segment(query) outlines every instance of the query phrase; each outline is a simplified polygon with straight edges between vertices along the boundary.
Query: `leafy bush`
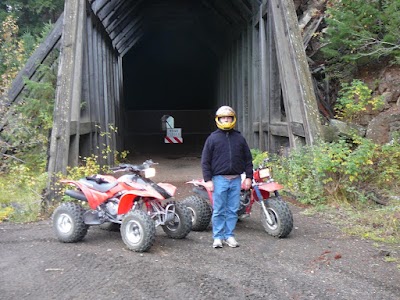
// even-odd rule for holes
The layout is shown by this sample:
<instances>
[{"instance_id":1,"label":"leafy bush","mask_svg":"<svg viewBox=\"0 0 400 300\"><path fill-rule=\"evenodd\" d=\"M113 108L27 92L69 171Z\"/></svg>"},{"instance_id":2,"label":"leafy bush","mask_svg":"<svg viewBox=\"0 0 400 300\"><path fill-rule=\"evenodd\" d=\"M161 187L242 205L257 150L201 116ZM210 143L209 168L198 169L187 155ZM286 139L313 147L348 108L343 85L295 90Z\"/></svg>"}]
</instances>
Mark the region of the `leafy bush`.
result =
<instances>
[{"instance_id":1,"label":"leafy bush","mask_svg":"<svg viewBox=\"0 0 400 300\"><path fill-rule=\"evenodd\" d=\"M251 155L252 153L253 163L253 167L254 169L258 168L263 161L267 158L269 157L267 152L264 152L258 149L250 149Z\"/></svg>"},{"instance_id":2,"label":"leafy bush","mask_svg":"<svg viewBox=\"0 0 400 300\"><path fill-rule=\"evenodd\" d=\"M18 39L17 37L19 30L16 19L10 15L2 22L0 29L0 95L2 95L8 88L11 84L12 80L14 79L25 62L28 56L26 52L25 47L23 40ZM3 107L0 106L0 114L2 111Z\"/></svg>"},{"instance_id":3,"label":"leafy bush","mask_svg":"<svg viewBox=\"0 0 400 300\"><path fill-rule=\"evenodd\" d=\"M10 172L0 175L0 190L2 191L0 194L0 221L9 220L15 222L21 222L36 221L39 217L41 213L42 192L46 185L47 179L47 173L43 172L43 170L29 169L26 165L19 163L13 163L10 167Z\"/></svg>"},{"instance_id":4,"label":"leafy bush","mask_svg":"<svg viewBox=\"0 0 400 300\"><path fill-rule=\"evenodd\" d=\"M40 65L35 75L35 80L31 80L25 79L26 88L24 90L21 98L17 99L11 106L7 104L6 93L12 82L23 65L40 40L51 30L51 24L46 24L43 30L43 37L34 37L27 32L19 38L18 34L19 30L15 19L9 14L0 28L0 97L5 103L0 102L0 114L2 117L2 126L0 141L0 149L2 153L7 153L3 157L1 164L3 170L8 168L8 164L12 164L13 160L23 161L29 168L34 167L40 170L44 169L47 161L47 155L46 155L49 131L52 126L54 96L56 83L56 64L50 67L44 64Z\"/></svg>"},{"instance_id":5,"label":"leafy bush","mask_svg":"<svg viewBox=\"0 0 400 300\"><path fill-rule=\"evenodd\" d=\"M326 200L323 190L323 178L324 174L321 170L321 166L318 165L313 161L317 159L309 146L290 151L289 156L279 158L275 163L273 169L273 174L274 178L285 186L285 190L293 194L303 203L315 204L324 203ZM322 164L325 160L319 163Z\"/></svg>"},{"instance_id":6,"label":"leafy bush","mask_svg":"<svg viewBox=\"0 0 400 300\"><path fill-rule=\"evenodd\" d=\"M7 117L8 124L3 129L1 133L1 137L7 144L0 145L3 152L12 153L13 157L23 161L30 167L36 167L40 166L41 170L45 168L47 160L47 152L49 132L52 128L55 87L56 83L55 81L56 75L49 67L42 65L37 72L41 74L41 82L37 82L32 80L26 80L26 87L24 96L20 101L9 108L9 113ZM3 165L9 164L9 160L3 160Z\"/></svg>"},{"instance_id":7,"label":"leafy bush","mask_svg":"<svg viewBox=\"0 0 400 300\"><path fill-rule=\"evenodd\" d=\"M322 142L317 145L292 150L288 157L280 159L274 168L274 175L276 179L284 184L288 190L296 196L300 202L315 205L324 204L330 201L353 202L364 202L375 197L377 191L382 196L389 191L400 192L399 186L400 176L400 145L397 140L390 144L380 146L367 139L354 136L351 141L344 139L332 143Z\"/></svg>"},{"instance_id":8,"label":"leafy bush","mask_svg":"<svg viewBox=\"0 0 400 300\"><path fill-rule=\"evenodd\" d=\"M101 165L100 162L99 157L93 154L88 157L80 157L80 162L78 166L71 167L67 167L67 174L56 174L56 183L52 188L54 189L56 197L57 198L52 201L56 202L61 199L66 199L70 200L69 197L64 195L64 192L68 187L60 183L60 179L78 180L87 176L90 176L98 174L112 174L110 166L106 165ZM109 147L105 147L101 154L102 156L106 157L110 154L114 155L115 164L118 164L126 159L130 151L125 151L119 152L115 150L111 150ZM116 133L118 129L109 124L110 131L111 129ZM109 135L109 133L101 132L101 135Z\"/></svg>"},{"instance_id":9,"label":"leafy bush","mask_svg":"<svg viewBox=\"0 0 400 300\"><path fill-rule=\"evenodd\" d=\"M343 119L347 121L355 121L366 112L373 112L381 109L384 105L383 96L373 97L372 94L372 90L368 88L366 84L360 80L354 79L351 84L345 83L342 84L342 88L339 92L339 96L335 105L335 109L337 113L337 117L340 119Z\"/></svg>"},{"instance_id":10,"label":"leafy bush","mask_svg":"<svg viewBox=\"0 0 400 300\"><path fill-rule=\"evenodd\" d=\"M56 174L55 179L55 184L51 187L54 192L55 198L51 200L56 203L62 199L70 200L70 198L64 195L65 190L69 188L69 186L61 183L60 180L64 179L73 180L78 180L87 176L91 176L97 174L103 174L109 172L109 166L100 166L98 158L96 155L91 155L90 157L86 157L80 158L80 165L72 167L67 167L67 174ZM46 206L50 203L45 203Z\"/></svg>"}]
</instances>

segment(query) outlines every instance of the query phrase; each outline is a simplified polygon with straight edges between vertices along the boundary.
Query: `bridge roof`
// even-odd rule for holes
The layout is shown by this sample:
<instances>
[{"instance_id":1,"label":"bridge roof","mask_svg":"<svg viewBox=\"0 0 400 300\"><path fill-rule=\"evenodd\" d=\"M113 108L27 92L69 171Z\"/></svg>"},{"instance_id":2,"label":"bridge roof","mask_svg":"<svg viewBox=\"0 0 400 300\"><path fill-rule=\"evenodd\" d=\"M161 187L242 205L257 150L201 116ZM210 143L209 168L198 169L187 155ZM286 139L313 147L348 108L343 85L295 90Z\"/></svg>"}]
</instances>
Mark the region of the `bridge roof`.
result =
<instances>
[{"instance_id":1,"label":"bridge roof","mask_svg":"<svg viewBox=\"0 0 400 300\"><path fill-rule=\"evenodd\" d=\"M234 37L234 34L239 32L238 29L248 24L252 17L253 8L258 6L261 1L256 0L142 0L88 0L91 8L103 25L110 38L115 49L123 56L146 34L161 30L170 31L188 30L205 43L219 56L224 48L225 43Z\"/></svg>"}]
</instances>

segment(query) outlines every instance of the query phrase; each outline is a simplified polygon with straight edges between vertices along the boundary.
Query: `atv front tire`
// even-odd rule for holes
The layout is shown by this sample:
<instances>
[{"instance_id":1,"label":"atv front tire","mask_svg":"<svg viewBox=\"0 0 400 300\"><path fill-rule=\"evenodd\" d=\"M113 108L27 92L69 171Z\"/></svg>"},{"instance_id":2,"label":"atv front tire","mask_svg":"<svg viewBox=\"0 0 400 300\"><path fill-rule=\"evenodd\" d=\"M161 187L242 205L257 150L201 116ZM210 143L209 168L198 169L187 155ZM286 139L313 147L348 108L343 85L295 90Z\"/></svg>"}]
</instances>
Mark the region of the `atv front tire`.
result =
<instances>
[{"instance_id":1,"label":"atv front tire","mask_svg":"<svg viewBox=\"0 0 400 300\"><path fill-rule=\"evenodd\" d=\"M72 243L80 241L86 236L89 226L84 223L84 219L83 217L85 210L82 206L74 202L65 202L55 209L52 217L53 223L53 228L57 237L59 241L66 243Z\"/></svg>"},{"instance_id":2,"label":"atv front tire","mask_svg":"<svg viewBox=\"0 0 400 300\"><path fill-rule=\"evenodd\" d=\"M208 201L201 197L196 195L191 195L181 202L191 211L192 229L194 231L203 231L207 229L210 223L212 216L212 211L211 206Z\"/></svg>"},{"instance_id":3,"label":"atv front tire","mask_svg":"<svg viewBox=\"0 0 400 300\"><path fill-rule=\"evenodd\" d=\"M155 241L155 237L156 231L154 222L151 218L146 212L139 210L135 210L128 213L123 220L120 229L121 234L123 241L130 250L137 252L144 252L149 250Z\"/></svg>"},{"instance_id":4,"label":"atv front tire","mask_svg":"<svg viewBox=\"0 0 400 300\"><path fill-rule=\"evenodd\" d=\"M172 201L165 205L173 204L175 209L174 215L173 215L171 220L162 226L163 231L171 238L176 239L182 239L186 237L192 229L192 225L191 216L189 209L183 204Z\"/></svg>"},{"instance_id":5,"label":"atv front tire","mask_svg":"<svg viewBox=\"0 0 400 300\"><path fill-rule=\"evenodd\" d=\"M263 200L270 217L272 219L272 223L269 223L267 218L261 205L261 221L264 228L267 233L274 237L283 238L290 234L292 230L293 226L293 217L291 212L287 203L282 200L279 196L275 197L272 197L266 200Z\"/></svg>"}]
</instances>

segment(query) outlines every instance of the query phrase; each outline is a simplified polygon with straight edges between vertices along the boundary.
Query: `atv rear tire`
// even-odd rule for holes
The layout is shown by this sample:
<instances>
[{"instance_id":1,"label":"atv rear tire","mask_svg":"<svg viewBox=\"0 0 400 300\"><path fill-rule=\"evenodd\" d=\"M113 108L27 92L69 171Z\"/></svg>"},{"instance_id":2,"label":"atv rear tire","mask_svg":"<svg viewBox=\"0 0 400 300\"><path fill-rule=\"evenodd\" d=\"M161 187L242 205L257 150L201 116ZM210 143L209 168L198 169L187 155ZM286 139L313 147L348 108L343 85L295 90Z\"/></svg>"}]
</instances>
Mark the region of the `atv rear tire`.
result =
<instances>
[{"instance_id":1,"label":"atv rear tire","mask_svg":"<svg viewBox=\"0 0 400 300\"><path fill-rule=\"evenodd\" d=\"M82 206L74 202L65 202L55 209L52 217L53 223L53 228L57 237L59 241L66 243L72 243L80 241L86 236L89 226L84 223L84 219L83 217L85 210Z\"/></svg>"},{"instance_id":2,"label":"atv rear tire","mask_svg":"<svg viewBox=\"0 0 400 300\"><path fill-rule=\"evenodd\" d=\"M192 229L191 215L189 210L184 204L173 201L166 204L166 205L170 204L174 204L175 208L175 212L172 220L161 226L163 230L170 238L177 239L182 239L186 237Z\"/></svg>"},{"instance_id":3,"label":"atv rear tire","mask_svg":"<svg viewBox=\"0 0 400 300\"><path fill-rule=\"evenodd\" d=\"M266 208L272 220L271 225L268 221L266 217L262 207L261 208L261 221L266 232L272 236L280 238L284 238L291 233L293 226L293 217L291 212L287 203L282 200L279 196L276 197L272 197L266 200L263 200L266 206Z\"/></svg>"},{"instance_id":4,"label":"atv rear tire","mask_svg":"<svg viewBox=\"0 0 400 300\"><path fill-rule=\"evenodd\" d=\"M146 212L139 210L135 210L128 213L124 218L120 227L121 236L124 242L129 249L136 252L144 252L149 250L153 244L155 240L155 233L156 233L154 221L151 218Z\"/></svg>"},{"instance_id":5,"label":"atv rear tire","mask_svg":"<svg viewBox=\"0 0 400 300\"><path fill-rule=\"evenodd\" d=\"M191 211L192 229L194 231L203 231L207 229L210 223L212 215L212 210L210 205L207 200L199 196L195 195L191 195L181 202Z\"/></svg>"}]
</instances>

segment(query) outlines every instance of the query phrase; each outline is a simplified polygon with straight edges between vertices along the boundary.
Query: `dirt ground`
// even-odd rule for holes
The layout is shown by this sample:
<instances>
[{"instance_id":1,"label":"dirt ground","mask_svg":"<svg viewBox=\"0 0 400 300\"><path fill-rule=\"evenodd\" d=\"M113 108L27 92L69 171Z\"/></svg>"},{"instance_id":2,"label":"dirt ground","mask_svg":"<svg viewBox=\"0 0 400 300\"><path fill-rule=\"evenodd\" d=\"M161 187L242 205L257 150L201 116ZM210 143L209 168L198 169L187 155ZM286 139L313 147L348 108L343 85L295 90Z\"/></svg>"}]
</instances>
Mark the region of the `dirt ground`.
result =
<instances>
[{"instance_id":1,"label":"dirt ground","mask_svg":"<svg viewBox=\"0 0 400 300\"><path fill-rule=\"evenodd\" d=\"M127 250L118 232L108 232L92 226L82 243L64 244L57 241L52 230L51 219L29 224L0 223L0 299L196 299L346 299L400 299L400 270L395 262L386 262L385 258L399 258L400 245L386 246L344 235L338 228L317 217L304 215L300 207L290 204L294 219L294 229L286 239L276 239L265 233L259 220L259 207L255 206L251 217L238 223L236 235L241 247L233 248L212 249L211 230L203 232L192 232L183 240L169 239L159 227L155 243L148 253L137 253ZM152 158L159 163L156 181L170 182L178 186L177 200L182 199L192 191L185 181L201 177L199 157Z\"/></svg>"}]
</instances>

